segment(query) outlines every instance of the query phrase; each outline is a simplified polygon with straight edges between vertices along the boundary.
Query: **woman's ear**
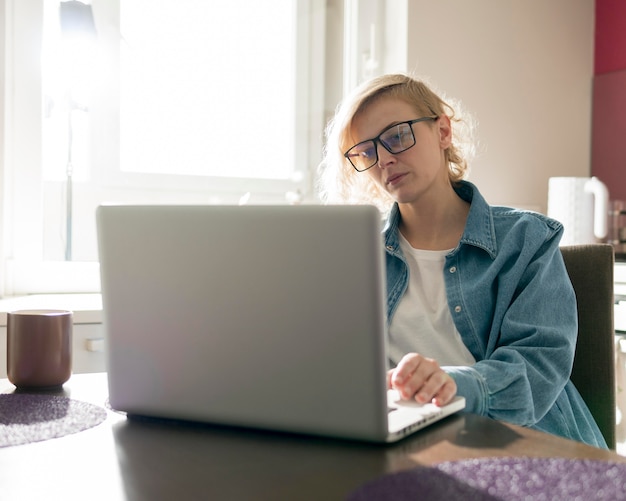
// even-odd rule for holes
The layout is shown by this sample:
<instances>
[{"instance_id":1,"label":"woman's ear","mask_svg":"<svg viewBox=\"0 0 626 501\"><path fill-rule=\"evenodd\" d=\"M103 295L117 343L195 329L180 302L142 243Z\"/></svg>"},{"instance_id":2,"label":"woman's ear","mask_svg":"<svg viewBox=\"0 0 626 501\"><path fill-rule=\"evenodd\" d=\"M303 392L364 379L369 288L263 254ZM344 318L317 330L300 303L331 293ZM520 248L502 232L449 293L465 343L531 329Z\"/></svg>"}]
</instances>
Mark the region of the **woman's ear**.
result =
<instances>
[{"instance_id":1,"label":"woman's ear","mask_svg":"<svg viewBox=\"0 0 626 501\"><path fill-rule=\"evenodd\" d=\"M437 121L438 126L439 134L440 145L443 150L447 149L452 143L452 131L450 119L446 114L442 114Z\"/></svg>"}]
</instances>

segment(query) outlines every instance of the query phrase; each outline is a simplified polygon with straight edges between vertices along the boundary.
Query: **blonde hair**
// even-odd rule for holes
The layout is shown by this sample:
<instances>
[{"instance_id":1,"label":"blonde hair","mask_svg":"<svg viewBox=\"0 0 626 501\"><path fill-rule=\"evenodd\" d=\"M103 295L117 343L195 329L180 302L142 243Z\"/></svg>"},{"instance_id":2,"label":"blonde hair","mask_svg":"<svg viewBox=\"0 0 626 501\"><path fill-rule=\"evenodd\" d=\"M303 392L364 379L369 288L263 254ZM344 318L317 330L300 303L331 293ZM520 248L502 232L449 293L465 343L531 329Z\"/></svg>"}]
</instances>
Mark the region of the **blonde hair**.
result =
<instances>
[{"instance_id":1,"label":"blonde hair","mask_svg":"<svg viewBox=\"0 0 626 501\"><path fill-rule=\"evenodd\" d=\"M461 104L456 102L454 108L431 90L424 82L403 74L389 74L372 79L357 87L339 106L334 117L329 122L326 129L326 140L322 162L319 168L317 182L319 198L325 203L374 204L383 212L388 211L394 201L366 174L357 172L344 156L344 152L352 146L350 134L354 117L374 101L383 96L401 99L414 107L419 116L435 116L448 115L453 126L453 135L452 144L445 150L445 157L448 163L448 172L451 183L455 183L467 177L469 170L468 161L474 155L473 133L474 125L470 116L462 116Z\"/></svg>"}]
</instances>

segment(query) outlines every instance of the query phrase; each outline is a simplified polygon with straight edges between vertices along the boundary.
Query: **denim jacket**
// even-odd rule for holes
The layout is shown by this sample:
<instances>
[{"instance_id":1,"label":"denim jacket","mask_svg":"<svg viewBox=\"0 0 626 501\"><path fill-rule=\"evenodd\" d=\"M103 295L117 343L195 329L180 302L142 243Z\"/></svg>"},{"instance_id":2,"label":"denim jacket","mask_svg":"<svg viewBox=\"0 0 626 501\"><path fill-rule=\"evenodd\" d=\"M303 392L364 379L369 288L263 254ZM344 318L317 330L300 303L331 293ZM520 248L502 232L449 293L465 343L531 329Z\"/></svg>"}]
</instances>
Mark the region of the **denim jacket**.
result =
<instances>
[{"instance_id":1,"label":"denim jacket","mask_svg":"<svg viewBox=\"0 0 626 501\"><path fill-rule=\"evenodd\" d=\"M454 188L457 194L471 204L464 232L458 246L446 256L443 272L450 313L463 341L476 360L474 365L466 367L443 367L456 381L458 394L466 398L467 411L543 431L606 448L606 444L584 401L569 379L573 362L577 333L576 299L559 248L559 243L563 229L560 223L537 213L503 207L489 206L473 184L463 181ZM398 242L399 209L395 204L384 229L386 256L388 324L392 318L408 284L408 268Z\"/></svg>"}]
</instances>

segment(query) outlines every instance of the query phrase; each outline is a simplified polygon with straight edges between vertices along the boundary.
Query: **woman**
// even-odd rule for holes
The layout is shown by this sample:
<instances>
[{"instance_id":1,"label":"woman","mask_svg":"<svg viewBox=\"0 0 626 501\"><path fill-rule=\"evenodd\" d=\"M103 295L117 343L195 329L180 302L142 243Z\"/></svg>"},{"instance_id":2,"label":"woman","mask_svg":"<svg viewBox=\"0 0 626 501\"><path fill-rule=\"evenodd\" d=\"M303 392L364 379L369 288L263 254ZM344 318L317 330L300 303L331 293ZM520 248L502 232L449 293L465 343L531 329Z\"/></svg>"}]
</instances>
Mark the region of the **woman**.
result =
<instances>
[{"instance_id":1,"label":"woman","mask_svg":"<svg viewBox=\"0 0 626 501\"><path fill-rule=\"evenodd\" d=\"M558 246L563 230L561 224L538 213L488 205L474 185L466 181L471 142L463 143L463 134L471 132L471 125L422 82L405 75L385 75L365 83L343 102L327 129L327 144L320 174L320 194L327 203L375 203L387 216L384 235L386 253L389 342L391 368L388 374L388 387L397 389L404 398L444 405L457 394L465 396L468 411L540 430L606 448L606 444L587 407L569 379L576 345L577 321L575 298Z\"/></svg>"}]
</instances>

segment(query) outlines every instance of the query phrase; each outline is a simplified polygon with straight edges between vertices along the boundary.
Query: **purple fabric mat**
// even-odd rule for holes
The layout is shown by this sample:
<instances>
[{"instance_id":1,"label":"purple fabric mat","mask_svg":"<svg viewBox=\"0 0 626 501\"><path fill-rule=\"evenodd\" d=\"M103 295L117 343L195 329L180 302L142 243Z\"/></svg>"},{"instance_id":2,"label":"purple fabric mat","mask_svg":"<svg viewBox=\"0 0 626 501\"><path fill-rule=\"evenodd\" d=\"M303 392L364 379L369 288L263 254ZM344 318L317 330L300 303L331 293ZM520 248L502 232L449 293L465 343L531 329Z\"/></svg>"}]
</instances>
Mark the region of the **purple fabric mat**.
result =
<instances>
[{"instance_id":1,"label":"purple fabric mat","mask_svg":"<svg viewBox=\"0 0 626 501\"><path fill-rule=\"evenodd\" d=\"M609 500L614 501L626 500L626 463L558 458L521 458L506 457L474 459L443 463L432 468L422 467L381 477L358 488L346 499L350 501L381 500L407 501L412 500L445 500L464 499L482 501L492 500L533 501Z\"/></svg>"},{"instance_id":2,"label":"purple fabric mat","mask_svg":"<svg viewBox=\"0 0 626 501\"><path fill-rule=\"evenodd\" d=\"M79 432L97 425L106 419L107 414L105 409L95 405L65 397L34 394L0 394L0 447L5 447L52 439Z\"/></svg>"}]
</instances>

